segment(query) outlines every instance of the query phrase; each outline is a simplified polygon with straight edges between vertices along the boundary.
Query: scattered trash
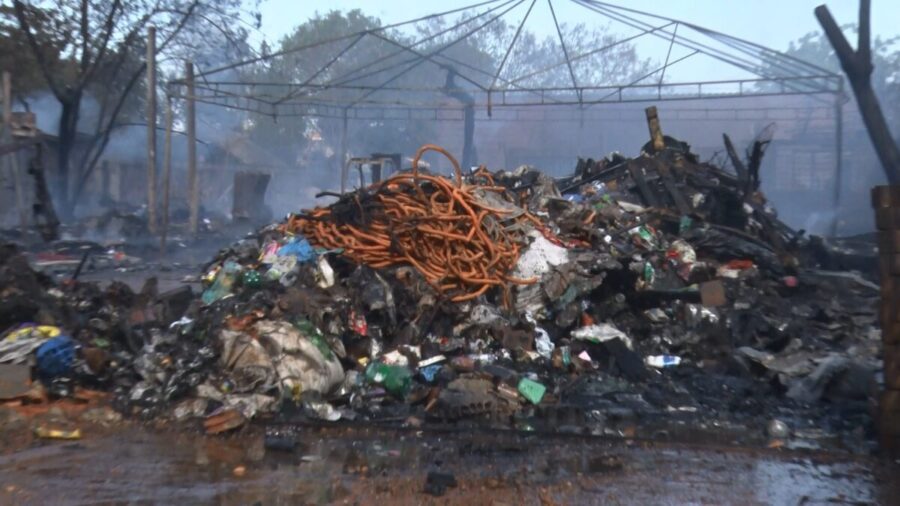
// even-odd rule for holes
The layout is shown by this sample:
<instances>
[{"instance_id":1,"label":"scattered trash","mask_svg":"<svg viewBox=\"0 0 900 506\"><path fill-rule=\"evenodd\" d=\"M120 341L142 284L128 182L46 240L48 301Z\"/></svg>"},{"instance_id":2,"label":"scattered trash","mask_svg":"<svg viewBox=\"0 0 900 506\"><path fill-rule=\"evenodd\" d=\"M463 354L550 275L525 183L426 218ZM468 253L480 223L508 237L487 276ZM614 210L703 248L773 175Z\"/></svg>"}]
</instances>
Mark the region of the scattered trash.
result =
<instances>
[{"instance_id":1,"label":"scattered trash","mask_svg":"<svg viewBox=\"0 0 900 506\"><path fill-rule=\"evenodd\" d=\"M538 382L523 377L518 384L518 391L528 400L533 404L539 404L541 401L546 391L546 387Z\"/></svg>"},{"instance_id":2,"label":"scattered trash","mask_svg":"<svg viewBox=\"0 0 900 506\"><path fill-rule=\"evenodd\" d=\"M64 375L69 372L75 357L75 342L67 336L60 335L43 342L36 350L37 369L41 376L48 378L53 378Z\"/></svg>"},{"instance_id":3,"label":"scattered trash","mask_svg":"<svg viewBox=\"0 0 900 506\"><path fill-rule=\"evenodd\" d=\"M585 340L596 343L600 343L614 339L620 339L631 349L632 343L629 337L624 333L618 329L613 324L605 323L600 323L587 326L578 329L572 332L571 336L577 339Z\"/></svg>"},{"instance_id":4,"label":"scattered trash","mask_svg":"<svg viewBox=\"0 0 900 506\"><path fill-rule=\"evenodd\" d=\"M236 429L242 426L246 423L247 419L243 416L239 410L231 408L227 408L218 411L206 417L203 424L207 434L217 434Z\"/></svg>"},{"instance_id":5,"label":"scattered trash","mask_svg":"<svg viewBox=\"0 0 900 506\"><path fill-rule=\"evenodd\" d=\"M52 428L42 425L34 428L34 433L36 437L43 439L77 440L82 438L82 434L81 430L76 428L71 430Z\"/></svg>"},{"instance_id":6,"label":"scattered trash","mask_svg":"<svg viewBox=\"0 0 900 506\"><path fill-rule=\"evenodd\" d=\"M549 359L552 355L555 346L546 330L539 327L536 330L537 336L535 339L535 347L537 352L541 357Z\"/></svg>"},{"instance_id":7,"label":"scattered trash","mask_svg":"<svg viewBox=\"0 0 900 506\"><path fill-rule=\"evenodd\" d=\"M315 252L311 245L305 238L299 237L288 242L277 250L277 256L285 256L292 255L296 257L299 262L308 262L315 258Z\"/></svg>"},{"instance_id":8,"label":"scattered trash","mask_svg":"<svg viewBox=\"0 0 900 506\"><path fill-rule=\"evenodd\" d=\"M269 450L286 451L290 452L296 449L298 445L297 439L295 436L291 435L277 433L267 432L264 437L264 445L265 449Z\"/></svg>"},{"instance_id":9,"label":"scattered trash","mask_svg":"<svg viewBox=\"0 0 900 506\"><path fill-rule=\"evenodd\" d=\"M681 363L681 358L677 356L667 355L652 355L650 356L646 356L644 360L648 366L658 368L664 368L676 366Z\"/></svg>"},{"instance_id":10,"label":"scattered trash","mask_svg":"<svg viewBox=\"0 0 900 506\"><path fill-rule=\"evenodd\" d=\"M326 394L337 388L344 381L344 372L336 356L318 336L306 336L294 325L281 321L260 321L254 327L260 343L270 356L281 385L282 389L290 391L298 388L302 391L313 391Z\"/></svg>"},{"instance_id":11,"label":"scattered trash","mask_svg":"<svg viewBox=\"0 0 900 506\"><path fill-rule=\"evenodd\" d=\"M784 422L780 420L776 419L772 419L768 424L766 429L768 436L774 439L787 439L790 435L790 429L788 425Z\"/></svg>"},{"instance_id":12,"label":"scattered trash","mask_svg":"<svg viewBox=\"0 0 900 506\"><path fill-rule=\"evenodd\" d=\"M779 221L757 186L710 163L701 163L685 144L629 159L617 154L598 160L579 160L573 175L555 179L531 167L492 172L484 168L446 178L416 167L341 196L329 206L299 211L223 249L189 280L203 285L199 297L191 289L160 294L154 281L138 292L115 280L105 287L77 280L58 283L33 269L14 245L0 245L0 362L20 369L0 369L1 377L16 376L16 393L25 368L32 362L49 395L71 394L79 384L101 385L112 392L115 407L127 416L199 422L210 435L236 430L261 415L403 424L452 423L459 420L523 428L541 426L550 411L571 410L579 420L631 420L668 413L710 424L733 420L759 427L790 409L830 427L860 426L870 419L863 401L837 412L824 399L868 400L880 364L869 336L877 336L877 285L859 275L833 271L834 247L820 238L810 238ZM89 262L120 253L120 246L92 251ZM65 251L67 263L85 257ZM289 445L267 437L267 446Z\"/></svg>"},{"instance_id":13,"label":"scattered trash","mask_svg":"<svg viewBox=\"0 0 900 506\"><path fill-rule=\"evenodd\" d=\"M408 368L401 366L393 366L376 361L369 364L366 369L365 374L366 379L373 383L383 385L388 392L399 397L404 397L408 392L411 386L412 375Z\"/></svg>"}]
</instances>

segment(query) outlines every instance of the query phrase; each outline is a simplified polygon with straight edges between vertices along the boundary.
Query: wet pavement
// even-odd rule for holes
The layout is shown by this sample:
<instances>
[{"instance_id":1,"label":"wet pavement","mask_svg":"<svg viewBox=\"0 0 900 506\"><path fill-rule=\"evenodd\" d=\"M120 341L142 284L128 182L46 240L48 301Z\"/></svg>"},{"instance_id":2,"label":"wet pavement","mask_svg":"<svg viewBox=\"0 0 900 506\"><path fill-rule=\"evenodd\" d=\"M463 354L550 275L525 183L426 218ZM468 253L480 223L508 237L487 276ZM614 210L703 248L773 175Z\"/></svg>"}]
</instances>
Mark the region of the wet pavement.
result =
<instances>
[{"instance_id":1,"label":"wet pavement","mask_svg":"<svg viewBox=\"0 0 900 506\"><path fill-rule=\"evenodd\" d=\"M625 504L898 504L900 465L876 459L835 453L755 449L727 446L491 432L445 433L372 429L280 428L293 437L267 437L259 426L230 437L204 437L191 432L153 429L128 424L112 429L85 429L86 439L73 442L36 442L15 451L7 447L0 458L0 504L213 504L230 505L331 504ZM458 483L439 498L424 492L428 472L450 473Z\"/></svg>"}]
</instances>

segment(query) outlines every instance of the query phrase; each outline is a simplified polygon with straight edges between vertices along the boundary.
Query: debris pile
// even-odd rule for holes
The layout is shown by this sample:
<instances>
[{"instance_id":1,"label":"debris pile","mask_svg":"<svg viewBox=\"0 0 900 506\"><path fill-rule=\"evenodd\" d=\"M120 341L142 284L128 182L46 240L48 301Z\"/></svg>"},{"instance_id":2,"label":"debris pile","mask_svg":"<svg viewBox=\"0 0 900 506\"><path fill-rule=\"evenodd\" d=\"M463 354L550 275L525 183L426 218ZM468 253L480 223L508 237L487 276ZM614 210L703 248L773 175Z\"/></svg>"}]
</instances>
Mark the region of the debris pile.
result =
<instances>
[{"instance_id":1,"label":"debris pile","mask_svg":"<svg viewBox=\"0 0 900 506\"><path fill-rule=\"evenodd\" d=\"M153 417L169 412L175 419L203 418L210 434L232 429L259 415L334 421L339 419L417 425L424 423L480 423L511 428L621 433L623 423L675 420L753 426L763 434L773 418L787 419L792 429L840 432L869 423L867 405L877 370L876 285L854 273L817 270L823 242L810 254L809 239L780 222L759 191L759 152L733 174L696 159L686 144L668 138L664 149L649 147L636 159L615 155L599 161L580 160L574 175L558 181L530 167L491 173L483 167L464 175L451 155L431 145L420 149L443 152L455 167L452 179L414 168L340 197L331 206L305 211L266 227L223 250L205 267L203 295L140 293L101 294L76 282L56 302L72 313L58 321L83 348L71 366L75 371L89 349L100 349L106 358L101 374L91 368L81 376L114 389L124 411ZM12 319L2 312L5 324L38 321L33 313Z\"/></svg>"},{"instance_id":2,"label":"debris pile","mask_svg":"<svg viewBox=\"0 0 900 506\"><path fill-rule=\"evenodd\" d=\"M455 302L473 300L495 286L503 286L507 283L532 284L538 279L515 279L510 274L518 261L524 226L543 225L540 220L502 197L504 187L496 186L490 173L482 169L473 175L474 184L464 183L459 166L455 159L440 147L425 145L412 161L412 171L398 173L384 182L345 197L331 207L315 209L308 214L291 217L282 230L287 233L304 235L322 247L339 250L356 263L377 269L400 265L413 266L435 291ZM434 150L446 155L455 168L455 183L443 177L418 173L420 155L429 150Z\"/></svg>"}]
</instances>

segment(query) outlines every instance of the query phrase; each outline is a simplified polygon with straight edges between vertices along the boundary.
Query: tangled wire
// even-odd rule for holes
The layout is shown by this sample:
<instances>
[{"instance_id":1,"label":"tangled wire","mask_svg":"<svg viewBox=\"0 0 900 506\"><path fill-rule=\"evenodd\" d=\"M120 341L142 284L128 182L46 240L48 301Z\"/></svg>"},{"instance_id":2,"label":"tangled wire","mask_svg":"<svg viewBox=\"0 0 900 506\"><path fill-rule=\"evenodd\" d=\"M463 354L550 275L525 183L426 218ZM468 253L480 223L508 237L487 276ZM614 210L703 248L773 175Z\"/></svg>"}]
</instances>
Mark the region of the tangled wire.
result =
<instances>
[{"instance_id":1,"label":"tangled wire","mask_svg":"<svg viewBox=\"0 0 900 506\"><path fill-rule=\"evenodd\" d=\"M435 290L457 302L474 299L496 286L503 287L504 300L508 303L508 284L532 284L537 279L518 279L509 275L518 261L528 223L543 230L541 221L521 208L503 209L490 206L486 194L491 193L506 203L503 187L495 185L491 175L482 168L474 174L472 185L464 181L457 161L446 150L434 145L425 145L418 150L412 162L412 171L398 173L381 182L342 197L337 203L290 217L284 227L285 232L300 233L316 246L332 249L343 248L343 254L355 262L375 268L408 265L416 269ZM439 152L449 159L455 169L455 183L447 178L419 173L418 166L421 156L428 151Z\"/></svg>"}]
</instances>

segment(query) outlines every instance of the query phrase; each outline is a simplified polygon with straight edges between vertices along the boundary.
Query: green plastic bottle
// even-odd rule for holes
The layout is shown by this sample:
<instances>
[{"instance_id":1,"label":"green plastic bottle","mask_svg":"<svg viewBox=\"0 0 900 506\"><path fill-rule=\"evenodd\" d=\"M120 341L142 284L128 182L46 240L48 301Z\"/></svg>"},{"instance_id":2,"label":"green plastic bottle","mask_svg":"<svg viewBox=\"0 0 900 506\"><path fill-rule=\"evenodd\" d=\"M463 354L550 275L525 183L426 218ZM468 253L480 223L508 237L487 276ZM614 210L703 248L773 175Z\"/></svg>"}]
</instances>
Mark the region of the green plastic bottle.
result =
<instances>
[{"instance_id":1,"label":"green plastic bottle","mask_svg":"<svg viewBox=\"0 0 900 506\"><path fill-rule=\"evenodd\" d=\"M374 361L367 366L365 373L366 379L370 382L382 385L390 394L402 397L408 393L411 387L412 381L412 374L408 368L401 366L394 366L385 364L379 361Z\"/></svg>"}]
</instances>

